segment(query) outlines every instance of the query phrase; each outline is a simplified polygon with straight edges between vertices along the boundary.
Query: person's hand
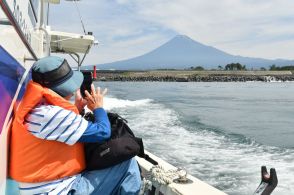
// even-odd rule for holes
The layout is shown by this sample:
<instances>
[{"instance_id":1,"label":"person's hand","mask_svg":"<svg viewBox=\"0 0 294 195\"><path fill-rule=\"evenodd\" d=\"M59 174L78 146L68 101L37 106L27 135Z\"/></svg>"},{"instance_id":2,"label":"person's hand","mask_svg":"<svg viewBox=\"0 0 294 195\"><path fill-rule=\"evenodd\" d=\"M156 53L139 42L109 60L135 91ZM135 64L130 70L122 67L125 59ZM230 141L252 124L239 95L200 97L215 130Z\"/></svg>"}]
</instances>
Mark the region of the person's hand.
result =
<instances>
[{"instance_id":1,"label":"person's hand","mask_svg":"<svg viewBox=\"0 0 294 195\"><path fill-rule=\"evenodd\" d=\"M75 105L79 111L79 113L81 113L83 109L87 104L87 100L83 98L81 94L80 90L79 88L76 92L75 97Z\"/></svg>"},{"instance_id":2,"label":"person's hand","mask_svg":"<svg viewBox=\"0 0 294 195\"><path fill-rule=\"evenodd\" d=\"M97 108L99 108L103 107L103 98L104 96L107 92L107 88L101 93L100 87L96 88L98 89L96 91L95 88L93 84L91 86L91 95L86 89L85 93L87 101L87 107L92 111Z\"/></svg>"}]
</instances>

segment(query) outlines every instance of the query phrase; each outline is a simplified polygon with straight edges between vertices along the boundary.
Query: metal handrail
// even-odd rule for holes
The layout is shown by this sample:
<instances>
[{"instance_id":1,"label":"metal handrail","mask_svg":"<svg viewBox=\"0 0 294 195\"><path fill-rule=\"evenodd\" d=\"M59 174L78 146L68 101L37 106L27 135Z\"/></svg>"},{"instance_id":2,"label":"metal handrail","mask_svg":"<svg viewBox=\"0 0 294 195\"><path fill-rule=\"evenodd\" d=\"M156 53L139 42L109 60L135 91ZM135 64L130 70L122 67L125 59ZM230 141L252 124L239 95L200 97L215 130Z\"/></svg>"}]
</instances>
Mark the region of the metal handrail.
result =
<instances>
[{"instance_id":1,"label":"metal handrail","mask_svg":"<svg viewBox=\"0 0 294 195\"><path fill-rule=\"evenodd\" d=\"M39 60L38 59L35 53L25 37L25 36L20 27L16 21L6 1L4 0L0 0L0 5L2 8L2 9L6 15L10 22L13 26L16 31L24 44L32 56L35 60Z\"/></svg>"}]
</instances>

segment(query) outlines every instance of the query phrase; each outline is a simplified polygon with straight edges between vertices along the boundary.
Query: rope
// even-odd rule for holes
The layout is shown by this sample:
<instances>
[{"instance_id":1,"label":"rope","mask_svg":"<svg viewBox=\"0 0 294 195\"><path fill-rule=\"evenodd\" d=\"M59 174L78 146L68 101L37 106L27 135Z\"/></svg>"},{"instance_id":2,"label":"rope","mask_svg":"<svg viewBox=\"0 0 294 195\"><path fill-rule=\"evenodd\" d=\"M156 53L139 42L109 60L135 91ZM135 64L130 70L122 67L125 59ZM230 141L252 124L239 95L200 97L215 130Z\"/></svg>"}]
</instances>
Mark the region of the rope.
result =
<instances>
[{"instance_id":1,"label":"rope","mask_svg":"<svg viewBox=\"0 0 294 195\"><path fill-rule=\"evenodd\" d=\"M163 167L159 165L156 165L152 167L150 171L151 177L152 178L150 178L153 184L166 185L167 185L173 182L173 180L177 178L177 170L164 170L164 168Z\"/></svg>"},{"instance_id":2,"label":"rope","mask_svg":"<svg viewBox=\"0 0 294 195\"><path fill-rule=\"evenodd\" d=\"M162 185L168 185L172 183L175 179L180 179L185 180L186 178L187 172L183 169L179 168L175 170L165 170L162 166L158 165L154 165L147 173L145 177L142 182L141 189L139 194L142 195L149 190L153 189L152 188L152 185L158 187Z\"/></svg>"},{"instance_id":3,"label":"rope","mask_svg":"<svg viewBox=\"0 0 294 195\"><path fill-rule=\"evenodd\" d=\"M80 23L81 22L84 33L86 36L86 31L84 25L81 14L80 13L77 3L77 0L74 0L77 11L80 19Z\"/></svg>"},{"instance_id":4,"label":"rope","mask_svg":"<svg viewBox=\"0 0 294 195\"><path fill-rule=\"evenodd\" d=\"M144 195L146 191L147 192L152 190L152 182L144 178L143 177L143 181L142 179L140 190L139 195Z\"/></svg>"}]
</instances>

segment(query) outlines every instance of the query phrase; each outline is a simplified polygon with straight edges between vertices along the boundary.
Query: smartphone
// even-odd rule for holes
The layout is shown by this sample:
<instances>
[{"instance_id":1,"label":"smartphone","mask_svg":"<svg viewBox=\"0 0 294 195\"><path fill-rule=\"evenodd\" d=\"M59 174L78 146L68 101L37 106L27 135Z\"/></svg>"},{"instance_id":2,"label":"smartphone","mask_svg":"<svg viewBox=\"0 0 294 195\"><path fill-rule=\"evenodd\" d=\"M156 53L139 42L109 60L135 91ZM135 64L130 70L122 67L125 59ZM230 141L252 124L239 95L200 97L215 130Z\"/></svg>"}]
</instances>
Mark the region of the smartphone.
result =
<instances>
[{"instance_id":1,"label":"smartphone","mask_svg":"<svg viewBox=\"0 0 294 195\"><path fill-rule=\"evenodd\" d=\"M93 82L92 73L90 72L83 72L84 78L83 82L80 89L82 97L84 98L86 97L85 92L86 89L90 94L91 92L91 85Z\"/></svg>"}]
</instances>

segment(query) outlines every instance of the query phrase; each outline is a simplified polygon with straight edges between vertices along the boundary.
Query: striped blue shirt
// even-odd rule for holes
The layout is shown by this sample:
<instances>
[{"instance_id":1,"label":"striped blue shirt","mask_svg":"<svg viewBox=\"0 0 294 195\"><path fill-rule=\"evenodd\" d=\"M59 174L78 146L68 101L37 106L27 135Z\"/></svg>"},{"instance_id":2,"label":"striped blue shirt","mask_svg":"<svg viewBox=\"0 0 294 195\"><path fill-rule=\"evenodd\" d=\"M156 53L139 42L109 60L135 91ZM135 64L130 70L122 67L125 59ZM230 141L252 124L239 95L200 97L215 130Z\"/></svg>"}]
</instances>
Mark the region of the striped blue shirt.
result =
<instances>
[{"instance_id":1,"label":"striped blue shirt","mask_svg":"<svg viewBox=\"0 0 294 195\"><path fill-rule=\"evenodd\" d=\"M48 182L34 183L26 183L20 182L19 185L20 194L23 195L67 195L71 189L72 186L77 179L78 181L81 176L81 174L78 174L67 178L63 178L61 179Z\"/></svg>"},{"instance_id":2,"label":"striped blue shirt","mask_svg":"<svg viewBox=\"0 0 294 195\"><path fill-rule=\"evenodd\" d=\"M25 118L25 123L29 132L30 132L35 136L41 139L49 140L53 140L66 143L66 144L71 145L75 144L80 138L87 128L89 123L83 118L72 111L66 110L58 106L48 105L39 105L33 109Z\"/></svg>"}]
</instances>

